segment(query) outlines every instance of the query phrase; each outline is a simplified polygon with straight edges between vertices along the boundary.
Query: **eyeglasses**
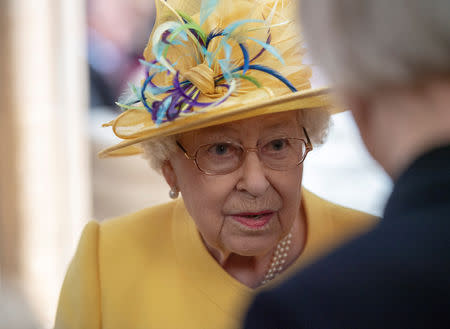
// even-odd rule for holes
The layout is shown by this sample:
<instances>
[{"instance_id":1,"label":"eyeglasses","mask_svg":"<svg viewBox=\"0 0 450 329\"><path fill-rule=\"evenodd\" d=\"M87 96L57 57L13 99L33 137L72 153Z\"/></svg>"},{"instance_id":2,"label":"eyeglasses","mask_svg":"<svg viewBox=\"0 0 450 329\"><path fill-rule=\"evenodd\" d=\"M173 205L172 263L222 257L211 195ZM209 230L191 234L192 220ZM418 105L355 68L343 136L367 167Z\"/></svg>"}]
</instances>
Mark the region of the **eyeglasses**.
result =
<instances>
[{"instance_id":1,"label":"eyeglasses","mask_svg":"<svg viewBox=\"0 0 450 329\"><path fill-rule=\"evenodd\" d=\"M208 175L222 175L230 173L238 169L244 161L247 152L257 152L260 161L267 167L274 170L281 171L289 170L298 166L303 162L306 157L307 153L313 149L313 147L305 128L303 130L307 140L296 138L272 138L260 141L256 148L246 148L239 144L231 142L223 142L210 144L206 144L199 146L193 155L189 155L186 149L176 140L178 146L184 153L187 159L194 161L199 170Z\"/></svg>"}]
</instances>

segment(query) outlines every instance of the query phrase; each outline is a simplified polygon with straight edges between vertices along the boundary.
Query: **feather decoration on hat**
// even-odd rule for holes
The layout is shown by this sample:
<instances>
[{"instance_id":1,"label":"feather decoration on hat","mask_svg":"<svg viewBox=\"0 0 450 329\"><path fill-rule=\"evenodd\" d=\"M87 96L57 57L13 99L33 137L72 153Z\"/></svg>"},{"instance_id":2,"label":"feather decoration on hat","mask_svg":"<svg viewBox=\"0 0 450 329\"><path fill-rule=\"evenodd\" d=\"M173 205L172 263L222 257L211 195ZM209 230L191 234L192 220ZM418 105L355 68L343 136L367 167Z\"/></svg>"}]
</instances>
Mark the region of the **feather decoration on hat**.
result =
<instances>
[{"instance_id":1,"label":"feather decoration on hat","mask_svg":"<svg viewBox=\"0 0 450 329\"><path fill-rule=\"evenodd\" d=\"M212 111L222 103L232 103L235 97L245 95L248 100L285 94L310 88L309 79L311 75L310 68L301 64L301 58L304 52L293 19L295 0L193 0L189 1L177 0L156 0L157 8L157 21L141 62L145 69L145 78L140 86L130 86L132 93L130 97L121 99L117 104L125 111L136 115L137 111L144 111L150 114L151 122L146 117L144 125L160 125L174 120L179 117L191 116L203 111ZM132 138L136 136L125 128L114 127L114 131L120 138ZM126 123L126 116L120 118ZM138 116L144 118L144 114Z\"/></svg>"}]
</instances>

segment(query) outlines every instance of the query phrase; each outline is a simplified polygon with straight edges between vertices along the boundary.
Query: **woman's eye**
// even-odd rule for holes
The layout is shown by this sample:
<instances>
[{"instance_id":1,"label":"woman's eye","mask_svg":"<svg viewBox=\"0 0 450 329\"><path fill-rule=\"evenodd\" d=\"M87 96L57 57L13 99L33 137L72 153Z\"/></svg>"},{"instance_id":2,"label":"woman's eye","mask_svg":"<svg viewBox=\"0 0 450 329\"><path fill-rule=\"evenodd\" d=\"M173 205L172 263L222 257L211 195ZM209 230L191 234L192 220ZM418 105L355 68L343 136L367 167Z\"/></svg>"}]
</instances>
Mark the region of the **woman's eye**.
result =
<instances>
[{"instance_id":1,"label":"woman's eye","mask_svg":"<svg viewBox=\"0 0 450 329\"><path fill-rule=\"evenodd\" d=\"M215 144L210 148L210 152L211 152L215 155L224 155L230 152L230 151L232 147L228 144L222 143L218 143L220 144Z\"/></svg>"},{"instance_id":2,"label":"woman's eye","mask_svg":"<svg viewBox=\"0 0 450 329\"><path fill-rule=\"evenodd\" d=\"M283 139L275 139L277 140L272 140L268 145L270 150L277 151L284 149L287 145L287 140Z\"/></svg>"}]
</instances>

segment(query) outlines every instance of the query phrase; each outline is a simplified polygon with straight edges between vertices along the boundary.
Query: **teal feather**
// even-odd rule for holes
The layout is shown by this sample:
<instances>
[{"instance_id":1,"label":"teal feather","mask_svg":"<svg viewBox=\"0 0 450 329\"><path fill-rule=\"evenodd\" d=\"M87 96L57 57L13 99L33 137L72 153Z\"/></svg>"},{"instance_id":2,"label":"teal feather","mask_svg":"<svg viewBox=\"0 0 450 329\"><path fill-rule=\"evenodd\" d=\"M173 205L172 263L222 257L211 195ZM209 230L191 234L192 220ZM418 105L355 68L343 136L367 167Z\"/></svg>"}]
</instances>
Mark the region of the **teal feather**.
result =
<instances>
[{"instance_id":1,"label":"teal feather","mask_svg":"<svg viewBox=\"0 0 450 329\"><path fill-rule=\"evenodd\" d=\"M117 103L116 104L121 107L123 108L126 106L130 106L130 105L138 103L140 100L137 93L133 90L134 85L133 87L130 83L129 85L129 89L124 92L119 98Z\"/></svg>"},{"instance_id":2,"label":"teal feather","mask_svg":"<svg viewBox=\"0 0 450 329\"><path fill-rule=\"evenodd\" d=\"M206 43L207 39L207 35L203 29L193 20L193 18L188 15L187 14L180 11L177 11L177 12L182 18L185 22L184 26L189 25L188 28L191 29L195 30L198 35L202 40L204 44Z\"/></svg>"},{"instance_id":3,"label":"teal feather","mask_svg":"<svg viewBox=\"0 0 450 329\"><path fill-rule=\"evenodd\" d=\"M167 67L166 69L164 66L147 62L147 61L140 59L139 58L139 62L143 65L149 67L151 71L160 73L161 72L167 71ZM175 65L174 63L173 65Z\"/></svg>"},{"instance_id":4,"label":"teal feather","mask_svg":"<svg viewBox=\"0 0 450 329\"><path fill-rule=\"evenodd\" d=\"M129 86L132 92L138 100L138 101L142 101L141 96L141 88L136 86L132 84L129 84Z\"/></svg>"},{"instance_id":5,"label":"teal feather","mask_svg":"<svg viewBox=\"0 0 450 329\"><path fill-rule=\"evenodd\" d=\"M267 43L252 37L248 37L248 39L253 41L259 44L260 45L269 52L275 57L284 65L285 63L284 59L281 56L276 49L276 48L271 45Z\"/></svg>"},{"instance_id":6,"label":"teal feather","mask_svg":"<svg viewBox=\"0 0 450 329\"><path fill-rule=\"evenodd\" d=\"M226 60L230 60L231 56L232 48L230 44L226 43L224 45Z\"/></svg>"},{"instance_id":7,"label":"teal feather","mask_svg":"<svg viewBox=\"0 0 450 329\"><path fill-rule=\"evenodd\" d=\"M172 86L164 87L157 87L147 86L146 91L151 93L153 95L158 95L166 93L171 89L173 88Z\"/></svg>"},{"instance_id":8,"label":"teal feather","mask_svg":"<svg viewBox=\"0 0 450 329\"><path fill-rule=\"evenodd\" d=\"M250 23L262 23L266 22L264 20L254 19L246 19L244 20L240 20L236 21L229 25L223 30L223 34L224 36L214 54L214 57L217 56L218 52L221 48L225 46L230 38L233 38L232 33L238 28L243 25Z\"/></svg>"},{"instance_id":9,"label":"teal feather","mask_svg":"<svg viewBox=\"0 0 450 329\"><path fill-rule=\"evenodd\" d=\"M200 15L200 25L202 25L215 9L218 6L216 5L220 2L217 0L203 0L201 4Z\"/></svg>"},{"instance_id":10,"label":"teal feather","mask_svg":"<svg viewBox=\"0 0 450 329\"><path fill-rule=\"evenodd\" d=\"M208 64L210 68L211 67L213 60L212 53L208 51L205 47L201 47L201 51L204 57L205 58L206 58Z\"/></svg>"},{"instance_id":11,"label":"teal feather","mask_svg":"<svg viewBox=\"0 0 450 329\"><path fill-rule=\"evenodd\" d=\"M231 72L230 62L227 60L218 60L220 67L221 67L224 78L226 79L229 84L233 78Z\"/></svg>"},{"instance_id":12,"label":"teal feather","mask_svg":"<svg viewBox=\"0 0 450 329\"><path fill-rule=\"evenodd\" d=\"M229 36L235 30L241 26L250 23L265 23L265 21L264 20L256 19L247 19L243 20L240 20L236 21L229 25L224 29L224 34Z\"/></svg>"},{"instance_id":13,"label":"teal feather","mask_svg":"<svg viewBox=\"0 0 450 329\"><path fill-rule=\"evenodd\" d=\"M175 30L183 24L177 22L169 21L162 24L155 30L153 34L152 39L153 46L152 51L157 61L165 67L172 73L174 74L176 73L175 69L171 66L163 56L163 54L168 45L162 42L162 38L163 34L167 31L171 31Z\"/></svg>"},{"instance_id":14,"label":"teal feather","mask_svg":"<svg viewBox=\"0 0 450 329\"><path fill-rule=\"evenodd\" d=\"M116 105L120 107L122 111L131 110L129 109L141 110L145 110L145 107L143 106L138 106L126 105L119 102L115 102Z\"/></svg>"},{"instance_id":15,"label":"teal feather","mask_svg":"<svg viewBox=\"0 0 450 329\"><path fill-rule=\"evenodd\" d=\"M168 109L170 105L172 100L172 96L169 96L162 102L159 108L156 122L154 122L158 125L160 125L163 121L166 115Z\"/></svg>"}]
</instances>

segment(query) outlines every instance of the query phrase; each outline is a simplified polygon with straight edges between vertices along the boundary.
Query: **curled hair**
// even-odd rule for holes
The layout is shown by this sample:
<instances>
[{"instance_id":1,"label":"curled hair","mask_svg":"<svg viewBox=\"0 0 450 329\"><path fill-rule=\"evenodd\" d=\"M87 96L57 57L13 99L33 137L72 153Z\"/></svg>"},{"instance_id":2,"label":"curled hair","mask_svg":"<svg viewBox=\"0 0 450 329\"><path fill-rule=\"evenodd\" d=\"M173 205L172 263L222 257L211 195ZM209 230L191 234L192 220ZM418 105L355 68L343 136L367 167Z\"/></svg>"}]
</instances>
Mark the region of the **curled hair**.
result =
<instances>
[{"instance_id":1,"label":"curled hair","mask_svg":"<svg viewBox=\"0 0 450 329\"><path fill-rule=\"evenodd\" d=\"M326 109L316 108L317 109L298 110L298 121L302 127L305 127L312 142L316 146L320 145L324 142L328 132L330 115ZM176 141L177 135L176 135L154 138L150 140L142 142L141 145L144 151L143 157L148 160L151 167L158 172L161 173L161 169L164 162L170 158L177 148Z\"/></svg>"},{"instance_id":2,"label":"curled hair","mask_svg":"<svg viewBox=\"0 0 450 329\"><path fill-rule=\"evenodd\" d=\"M317 108L315 109L306 109L298 110L302 117L299 121L302 125L306 129L311 140L314 146L318 146L324 143L326 139L328 132L330 124L330 114L328 110L321 108Z\"/></svg>"}]
</instances>

